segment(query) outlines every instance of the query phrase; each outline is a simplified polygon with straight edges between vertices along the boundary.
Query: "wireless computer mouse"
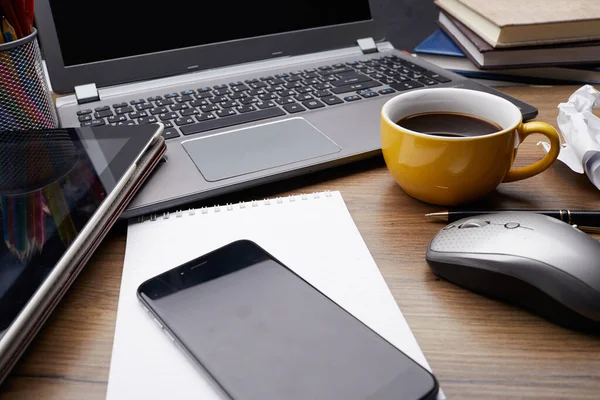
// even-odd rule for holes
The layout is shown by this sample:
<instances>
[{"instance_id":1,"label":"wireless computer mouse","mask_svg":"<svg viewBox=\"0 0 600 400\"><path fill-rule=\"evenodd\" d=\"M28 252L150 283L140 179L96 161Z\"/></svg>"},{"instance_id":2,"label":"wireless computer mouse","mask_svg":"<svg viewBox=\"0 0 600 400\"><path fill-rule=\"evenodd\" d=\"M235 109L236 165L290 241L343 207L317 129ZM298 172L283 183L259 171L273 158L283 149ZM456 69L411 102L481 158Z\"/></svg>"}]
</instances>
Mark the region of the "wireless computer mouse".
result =
<instances>
[{"instance_id":1,"label":"wireless computer mouse","mask_svg":"<svg viewBox=\"0 0 600 400\"><path fill-rule=\"evenodd\" d=\"M521 306L553 322L565 327L589 332L600 333L600 243L576 228L557 219L534 213L524 212L503 212L459 220L444 227L431 241L426 252L426 259L433 272L442 278L480 294Z\"/></svg>"}]
</instances>

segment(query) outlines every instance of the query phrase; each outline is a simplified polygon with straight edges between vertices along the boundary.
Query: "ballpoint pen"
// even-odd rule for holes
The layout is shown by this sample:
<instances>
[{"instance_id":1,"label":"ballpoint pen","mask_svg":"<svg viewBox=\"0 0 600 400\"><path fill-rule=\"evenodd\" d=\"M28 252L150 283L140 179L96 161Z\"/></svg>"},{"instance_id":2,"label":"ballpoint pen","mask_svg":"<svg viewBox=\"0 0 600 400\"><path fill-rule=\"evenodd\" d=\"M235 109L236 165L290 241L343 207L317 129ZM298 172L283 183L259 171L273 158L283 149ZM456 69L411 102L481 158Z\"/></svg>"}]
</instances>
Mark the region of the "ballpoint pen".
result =
<instances>
[{"instance_id":1,"label":"ballpoint pen","mask_svg":"<svg viewBox=\"0 0 600 400\"><path fill-rule=\"evenodd\" d=\"M600 211L590 210L569 210L565 209L551 210L542 210L508 209L506 210L496 210L492 211L488 210L451 211L438 212L426 214L424 216L436 218L449 222L453 222L460 219L473 216L496 213L507 211L522 211L538 213L561 220L572 225L576 225L579 228L586 231L600 233Z\"/></svg>"}]
</instances>

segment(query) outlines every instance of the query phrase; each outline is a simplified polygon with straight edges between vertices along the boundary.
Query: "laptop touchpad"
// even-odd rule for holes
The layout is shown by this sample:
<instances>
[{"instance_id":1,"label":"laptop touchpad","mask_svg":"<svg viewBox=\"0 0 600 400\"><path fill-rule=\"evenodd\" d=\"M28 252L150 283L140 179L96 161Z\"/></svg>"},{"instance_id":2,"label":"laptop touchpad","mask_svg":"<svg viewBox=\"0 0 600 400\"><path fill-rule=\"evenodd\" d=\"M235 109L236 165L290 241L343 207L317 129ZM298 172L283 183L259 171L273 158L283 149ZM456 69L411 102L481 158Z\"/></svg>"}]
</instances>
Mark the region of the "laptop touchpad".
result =
<instances>
[{"instance_id":1,"label":"laptop touchpad","mask_svg":"<svg viewBox=\"0 0 600 400\"><path fill-rule=\"evenodd\" d=\"M339 152L341 149L336 144L303 118L292 118L292 119L236 130L183 142L182 145L206 180L212 182L260 171Z\"/></svg>"}]
</instances>

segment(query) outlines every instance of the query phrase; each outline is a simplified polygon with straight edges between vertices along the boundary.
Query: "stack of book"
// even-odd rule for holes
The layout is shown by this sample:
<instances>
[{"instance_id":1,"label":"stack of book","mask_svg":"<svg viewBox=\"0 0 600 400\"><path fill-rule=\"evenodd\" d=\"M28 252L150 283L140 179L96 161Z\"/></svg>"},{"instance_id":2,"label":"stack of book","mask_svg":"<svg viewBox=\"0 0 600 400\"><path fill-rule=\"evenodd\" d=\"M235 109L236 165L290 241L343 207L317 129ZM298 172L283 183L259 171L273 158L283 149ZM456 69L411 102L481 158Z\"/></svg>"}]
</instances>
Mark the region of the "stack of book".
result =
<instances>
[{"instance_id":1,"label":"stack of book","mask_svg":"<svg viewBox=\"0 0 600 400\"><path fill-rule=\"evenodd\" d=\"M479 0L434 0L440 11L438 22L440 29L415 48L415 55L440 66L473 78L532 83L588 83L595 84L600 83L600 0L505 0L501 1Z\"/></svg>"}]
</instances>

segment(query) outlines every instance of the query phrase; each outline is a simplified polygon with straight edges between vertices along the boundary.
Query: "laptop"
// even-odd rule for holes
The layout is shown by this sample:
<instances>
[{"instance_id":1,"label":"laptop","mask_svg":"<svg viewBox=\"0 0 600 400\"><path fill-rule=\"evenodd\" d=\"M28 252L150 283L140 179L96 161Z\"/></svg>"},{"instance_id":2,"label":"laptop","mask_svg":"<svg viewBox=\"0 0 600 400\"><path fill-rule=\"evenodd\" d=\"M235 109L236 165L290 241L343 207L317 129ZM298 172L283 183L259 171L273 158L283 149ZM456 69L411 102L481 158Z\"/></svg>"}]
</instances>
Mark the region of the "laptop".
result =
<instances>
[{"instance_id":1,"label":"laptop","mask_svg":"<svg viewBox=\"0 0 600 400\"><path fill-rule=\"evenodd\" d=\"M162 123L168 148L165 159L122 215L128 217L180 207L190 202L265 183L315 171L380 154L379 115L382 105L394 95L410 90L423 90L434 87L459 87L490 92L509 99L521 109L525 119L533 118L537 112L535 108L490 88L411 56L393 47L373 17L369 0L328 0L324 1L302 0L284 4L276 0L166 3L162 1L122 2L107 0L91 8L89 2L57 0L36 1L36 20L52 86L56 93L67 94L56 101L61 126L128 125Z\"/></svg>"},{"instance_id":2,"label":"laptop","mask_svg":"<svg viewBox=\"0 0 600 400\"><path fill-rule=\"evenodd\" d=\"M1 383L72 283L103 238L162 156L166 150L161 128L155 125L122 127L91 127L34 131L1 132L0 139L0 230L3 240L0 246L0 379Z\"/></svg>"}]
</instances>

